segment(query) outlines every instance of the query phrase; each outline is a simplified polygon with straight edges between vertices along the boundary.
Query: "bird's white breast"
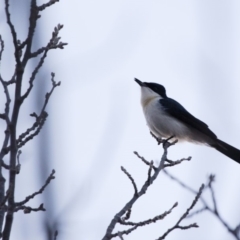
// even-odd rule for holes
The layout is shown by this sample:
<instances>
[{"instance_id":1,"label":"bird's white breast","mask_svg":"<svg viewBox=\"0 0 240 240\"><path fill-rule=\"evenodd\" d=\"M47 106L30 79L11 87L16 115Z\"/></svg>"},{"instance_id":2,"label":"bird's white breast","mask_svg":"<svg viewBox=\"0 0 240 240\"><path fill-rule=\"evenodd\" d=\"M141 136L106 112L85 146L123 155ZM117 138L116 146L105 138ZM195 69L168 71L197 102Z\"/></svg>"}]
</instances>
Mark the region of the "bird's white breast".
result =
<instances>
[{"instance_id":1,"label":"bird's white breast","mask_svg":"<svg viewBox=\"0 0 240 240\"><path fill-rule=\"evenodd\" d=\"M173 135L180 140L188 140L189 132L188 128L183 124L181 122L170 116L166 113L160 103L161 96L154 92L150 89L145 87L142 87L141 96L141 102L143 110L147 123L148 127L149 127L151 132L156 136L162 138L167 138L173 136Z\"/></svg>"}]
</instances>

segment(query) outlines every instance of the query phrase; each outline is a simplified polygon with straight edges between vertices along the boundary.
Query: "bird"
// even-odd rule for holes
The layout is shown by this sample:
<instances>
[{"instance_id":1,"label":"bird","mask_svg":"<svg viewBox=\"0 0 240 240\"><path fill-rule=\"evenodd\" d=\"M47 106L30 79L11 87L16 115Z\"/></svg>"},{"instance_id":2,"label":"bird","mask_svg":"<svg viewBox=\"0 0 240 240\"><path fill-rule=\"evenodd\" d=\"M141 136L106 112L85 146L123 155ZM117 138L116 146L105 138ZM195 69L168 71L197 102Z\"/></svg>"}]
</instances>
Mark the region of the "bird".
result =
<instances>
[{"instance_id":1,"label":"bird","mask_svg":"<svg viewBox=\"0 0 240 240\"><path fill-rule=\"evenodd\" d=\"M207 124L195 117L190 113L179 103L173 99L168 97L166 93L165 87L157 83L149 82L143 82L136 78L135 80L141 88L141 103L147 124L149 128L151 133L155 136L160 139L165 138L163 139L173 138L179 141L185 141L192 142L198 144L203 144L213 148L235 161L240 164L240 150L217 138L217 137L209 128Z\"/></svg>"}]
</instances>

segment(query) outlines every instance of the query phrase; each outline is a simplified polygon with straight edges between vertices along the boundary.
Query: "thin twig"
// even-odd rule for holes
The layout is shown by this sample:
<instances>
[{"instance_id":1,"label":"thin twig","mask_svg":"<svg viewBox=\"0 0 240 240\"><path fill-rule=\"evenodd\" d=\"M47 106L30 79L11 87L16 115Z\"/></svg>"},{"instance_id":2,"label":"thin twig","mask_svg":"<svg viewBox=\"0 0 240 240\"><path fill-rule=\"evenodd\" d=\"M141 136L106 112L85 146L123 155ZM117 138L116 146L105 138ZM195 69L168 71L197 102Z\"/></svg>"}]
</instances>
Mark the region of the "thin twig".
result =
<instances>
[{"instance_id":1,"label":"thin twig","mask_svg":"<svg viewBox=\"0 0 240 240\"><path fill-rule=\"evenodd\" d=\"M145 194L149 187L155 180L164 166L165 161L167 158L167 152L168 148L174 144L176 143L174 142L172 143L167 143L163 145L164 151L160 162L158 167L157 168L154 173L149 180L145 182L140 190L137 195L135 193L134 195L127 203L114 217L110 223L104 236L102 240L109 240L117 236L116 234L112 234L116 224L120 221L121 221L122 217L126 212L127 210L132 208L133 204L143 195ZM137 227L138 226L134 226L134 227L122 232L122 234L128 234L135 230Z\"/></svg>"},{"instance_id":2,"label":"thin twig","mask_svg":"<svg viewBox=\"0 0 240 240\"><path fill-rule=\"evenodd\" d=\"M161 240L165 239L167 235L171 232L176 229L181 229L183 230L191 228L195 227L194 228L198 227L199 226L195 223L185 226L182 226L180 225L181 221L185 219L189 213L190 211L195 205L199 199L201 195L204 188L204 184L202 184L199 190L197 195L195 197L191 205L186 211L180 218L174 226L166 231L162 236L157 239L157 240Z\"/></svg>"},{"instance_id":3,"label":"thin twig","mask_svg":"<svg viewBox=\"0 0 240 240\"><path fill-rule=\"evenodd\" d=\"M190 161L191 159L191 157L187 157L189 158L183 158L179 160L175 161L171 161L171 163L168 163L164 165L164 168L169 167L170 167L180 164L184 161Z\"/></svg>"},{"instance_id":4,"label":"thin twig","mask_svg":"<svg viewBox=\"0 0 240 240\"><path fill-rule=\"evenodd\" d=\"M39 134L48 116L47 112L45 112L47 105L52 94L56 87L60 86L61 82L55 82L54 78L56 74L52 73L51 74L52 87L50 91L51 92L46 93L45 98L45 100L41 110L39 116L35 113L32 113L31 116L35 117L36 120L35 121L31 127L29 128L23 133L18 137L17 142L18 149L25 145L25 144ZM11 147L7 147L6 149L5 147L5 154L9 152L10 148Z\"/></svg>"},{"instance_id":5,"label":"thin twig","mask_svg":"<svg viewBox=\"0 0 240 240\"><path fill-rule=\"evenodd\" d=\"M174 208L178 206L178 205L177 201L169 210L164 212L163 214L155 216L156 217L147 220L135 223L133 222L129 222L128 220L128 222L121 220L118 222L123 225L138 226L138 227L147 225L153 223L154 223L165 218L165 217L171 213Z\"/></svg>"},{"instance_id":6,"label":"thin twig","mask_svg":"<svg viewBox=\"0 0 240 240\"><path fill-rule=\"evenodd\" d=\"M0 36L0 64L2 59L2 54L4 50L4 42L1 35Z\"/></svg>"},{"instance_id":7,"label":"thin twig","mask_svg":"<svg viewBox=\"0 0 240 240\"><path fill-rule=\"evenodd\" d=\"M132 152L147 165L150 166L151 164L151 162L147 161L144 157L140 156L138 152L136 151ZM158 168L153 165L152 167L156 172L157 169Z\"/></svg>"},{"instance_id":8,"label":"thin twig","mask_svg":"<svg viewBox=\"0 0 240 240\"><path fill-rule=\"evenodd\" d=\"M150 186L150 184L151 177L153 166L153 161L151 161L148 172L148 179L147 180Z\"/></svg>"},{"instance_id":9,"label":"thin twig","mask_svg":"<svg viewBox=\"0 0 240 240\"><path fill-rule=\"evenodd\" d=\"M46 57L47 57L48 51L52 49L57 48L63 49L64 46L68 44L60 42L59 44L60 37L59 39L58 35L60 31L63 27L63 25L59 24L54 28L53 34L52 32L52 37L49 42L47 46L45 48L41 48L38 53L38 51L34 53L28 53L30 54L27 56L25 61L30 59L28 58L36 57L38 54L43 53L43 54L40 59L40 60L32 73L32 74L29 81L29 86L25 93L21 96L21 101L23 101L27 98L33 87L33 83L38 72L42 66L44 62Z\"/></svg>"},{"instance_id":10,"label":"thin twig","mask_svg":"<svg viewBox=\"0 0 240 240\"><path fill-rule=\"evenodd\" d=\"M18 47L17 34L15 30L15 28L11 20L9 9L9 0L5 0L5 14L6 12L7 23L9 26L13 40L13 42L15 50L15 59L17 63L18 66L22 65L21 64L20 58L18 50Z\"/></svg>"},{"instance_id":11,"label":"thin twig","mask_svg":"<svg viewBox=\"0 0 240 240\"><path fill-rule=\"evenodd\" d=\"M121 232L118 232L118 236L121 240L125 240L124 239Z\"/></svg>"},{"instance_id":12,"label":"thin twig","mask_svg":"<svg viewBox=\"0 0 240 240\"><path fill-rule=\"evenodd\" d=\"M41 194L53 179L55 179L54 173L55 175L55 170L52 170L51 174L49 176L46 180L45 184L36 192L35 192L32 194L26 197L25 200L18 202L15 203L15 206L21 206L23 205L32 199L37 195Z\"/></svg>"},{"instance_id":13,"label":"thin twig","mask_svg":"<svg viewBox=\"0 0 240 240\"><path fill-rule=\"evenodd\" d=\"M45 209L43 204L40 204L40 206L36 208L28 207L30 206L24 206L26 205L16 207L14 211L16 212L20 210L23 210L24 213L27 214L31 213L32 211L36 212L41 211L46 211L46 209Z\"/></svg>"},{"instance_id":14,"label":"thin twig","mask_svg":"<svg viewBox=\"0 0 240 240\"><path fill-rule=\"evenodd\" d=\"M130 180L134 188L134 196L137 196L138 194L138 190L135 182L133 178L130 174L131 173L128 173L126 169L122 166L121 169L127 176Z\"/></svg>"},{"instance_id":15,"label":"thin twig","mask_svg":"<svg viewBox=\"0 0 240 240\"><path fill-rule=\"evenodd\" d=\"M59 0L50 0L49 2L41 5L37 7L39 11L43 11L44 10L48 7L49 7L57 2L59 2Z\"/></svg>"},{"instance_id":16,"label":"thin twig","mask_svg":"<svg viewBox=\"0 0 240 240\"><path fill-rule=\"evenodd\" d=\"M228 224L219 213L219 211L217 207L216 199L214 191L212 184L214 182L215 178L215 176L211 174L208 179L208 181L204 190L207 191L205 190L209 189L211 193L211 197L213 204L213 208L209 206L207 202L203 197L204 196L200 196L200 199L203 205L203 207L199 210L196 211L191 214L188 215L188 217L191 217L197 214L201 213L205 210L208 211L216 217L232 235L233 236L234 236L236 240L240 240L240 237L238 231L238 226L235 228L230 227ZM182 181L175 177L165 170L164 169L164 173L170 178L176 182L181 186L189 191L194 194L196 194L196 191L189 186L182 182Z\"/></svg>"}]
</instances>

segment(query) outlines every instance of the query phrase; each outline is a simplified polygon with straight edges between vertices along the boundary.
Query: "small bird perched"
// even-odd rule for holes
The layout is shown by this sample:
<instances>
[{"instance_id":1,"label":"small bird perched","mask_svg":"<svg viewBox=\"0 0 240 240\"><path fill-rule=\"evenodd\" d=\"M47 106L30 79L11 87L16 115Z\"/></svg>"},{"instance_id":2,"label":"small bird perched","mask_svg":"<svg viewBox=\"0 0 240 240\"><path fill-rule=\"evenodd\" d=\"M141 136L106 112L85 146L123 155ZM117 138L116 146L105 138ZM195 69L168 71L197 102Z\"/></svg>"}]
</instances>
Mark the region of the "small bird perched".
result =
<instances>
[{"instance_id":1,"label":"small bird perched","mask_svg":"<svg viewBox=\"0 0 240 240\"><path fill-rule=\"evenodd\" d=\"M172 99L167 97L165 88L161 85L156 83L152 83L142 82L135 78L135 81L140 85L141 89L141 103L146 120L151 132L158 138L165 138L174 137L181 141L186 141L203 144L207 145L214 148L235 161L240 164L240 151L234 147L218 139L216 135L211 131L205 123L196 118L192 115L180 104L176 101Z\"/></svg>"}]
</instances>

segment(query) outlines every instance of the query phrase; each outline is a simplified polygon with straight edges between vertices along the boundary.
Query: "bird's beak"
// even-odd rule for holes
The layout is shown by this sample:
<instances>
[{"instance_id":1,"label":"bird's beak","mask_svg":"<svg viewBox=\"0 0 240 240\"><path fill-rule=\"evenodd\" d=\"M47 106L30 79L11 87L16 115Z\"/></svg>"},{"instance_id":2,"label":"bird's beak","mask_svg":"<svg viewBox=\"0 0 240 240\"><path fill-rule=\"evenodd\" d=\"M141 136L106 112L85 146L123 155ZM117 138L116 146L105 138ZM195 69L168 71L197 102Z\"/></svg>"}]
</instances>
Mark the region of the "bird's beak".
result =
<instances>
[{"instance_id":1,"label":"bird's beak","mask_svg":"<svg viewBox=\"0 0 240 240\"><path fill-rule=\"evenodd\" d=\"M144 83L139 80L136 78L135 79L135 80L141 87L144 86Z\"/></svg>"}]
</instances>

